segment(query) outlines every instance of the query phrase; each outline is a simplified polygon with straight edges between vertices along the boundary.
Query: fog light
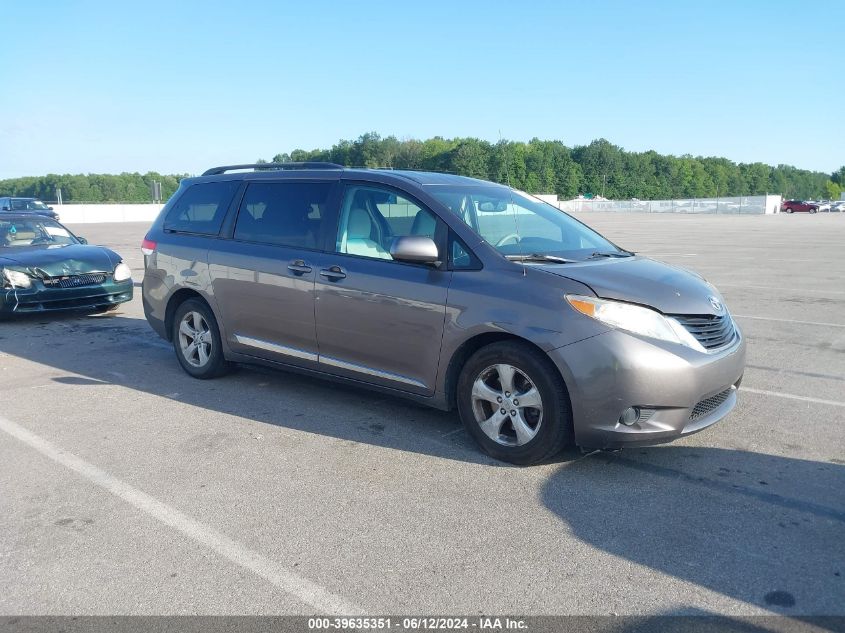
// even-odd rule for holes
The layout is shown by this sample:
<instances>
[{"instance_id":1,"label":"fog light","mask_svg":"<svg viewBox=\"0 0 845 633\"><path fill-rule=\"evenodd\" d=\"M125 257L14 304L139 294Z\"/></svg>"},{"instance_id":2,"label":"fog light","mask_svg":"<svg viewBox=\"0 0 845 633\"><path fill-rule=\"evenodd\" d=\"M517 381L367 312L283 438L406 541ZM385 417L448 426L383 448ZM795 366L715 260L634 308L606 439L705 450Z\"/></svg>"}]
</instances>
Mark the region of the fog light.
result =
<instances>
[{"instance_id":1,"label":"fog light","mask_svg":"<svg viewBox=\"0 0 845 633\"><path fill-rule=\"evenodd\" d=\"M631 426L639 420L640 416L640 410L636 407L630 407L621 413L618 421L619 423L627 426Z\"/></svg>"}]
</instances>

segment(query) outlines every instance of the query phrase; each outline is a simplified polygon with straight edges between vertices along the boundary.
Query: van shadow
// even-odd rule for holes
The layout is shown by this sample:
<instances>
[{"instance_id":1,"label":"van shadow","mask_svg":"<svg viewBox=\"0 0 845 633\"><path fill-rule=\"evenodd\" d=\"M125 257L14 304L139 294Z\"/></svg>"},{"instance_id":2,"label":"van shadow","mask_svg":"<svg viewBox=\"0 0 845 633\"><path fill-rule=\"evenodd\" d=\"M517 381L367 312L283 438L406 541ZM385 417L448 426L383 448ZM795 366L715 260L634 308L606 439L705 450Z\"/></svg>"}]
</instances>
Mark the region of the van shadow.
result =
<instances>
[{"instance_id":1,"label":"van shadow","mask_svg":"<svg viewBox=\"0 0 845 633\"><path fill-rule=\"evenodd\" d=\"M158 337L144 320L115 313L95 316L72 314L22 316L0 324L0 352L49 366L72 375L53 377L53 381L59 384L94 387L104 384L116 384L172 400L270 425L315 433L349 441L432 455L442 458L506 468L510 467L483 454L465 432L456 414L439 411L408 400L364 389L292 373L245 365L223 378L204 381L191 378L180 368L170 344ZM96 398L96 391L92 390L89 397Z\"/></svg>"},{"instance_id":2,"label":"van shadow","mask_svg":"<svg viewBox=\"0 0 845 633\"><path fill-rule=\"evenodd\" d=\"M820 462L728 449L678 445L604 453L560 467L542 487L541 501L583 541L611 554L697 586L767 610L790 615L845 615L845 467L838 461Z\"/></svg>"},{"instance_id":3,"label":"van shadow","mask_svg":"<svg viewBox=\"0 0 845 633\"><path fill-rule=\"evenodd\" d=\"M603 631L619 633L782 633L786 630L790 633L817 633L821 631L833 631L837 633L845 631L845 617L829 616L808 616L792 617L781 615L733 616L696 608L689 610L682 615L667 613L645 616L566 616L565 621L570 631ZM535 633L560 631L560 618L533 618L531 629Z\"/></svg>"},{"instance_id":4,"label":"van shadow","mask_svg":"<svg viewBox=\"0 0 845 633\"><path fill-rule=\"evenodd\" d=\"M583 541L621 558L706 589L772 611L793 615L845 615L845 461L818 462L735 450L692 446L687 439L675 445L582 457L573 449L558 457L540 491L540 501ZM186 376L176 360L171 346L151 331L145 320L118 313L89 317L74 315L28 316L0 324L0 352L57 369L54 383L88 388L87 398L96 398L98 385L115 384L164 398L278 427L299 430L353 442L504 468L512 468L483 455L461 427L456 414L437 411L402 399L285 372L247 368L219 380L199 381ZM138 407L138 401L129 398L115 407ZM565 549L552 549L563 564L567 564ZM71 406L85 406L81 396Z\"/></svg>"}]
</instances>

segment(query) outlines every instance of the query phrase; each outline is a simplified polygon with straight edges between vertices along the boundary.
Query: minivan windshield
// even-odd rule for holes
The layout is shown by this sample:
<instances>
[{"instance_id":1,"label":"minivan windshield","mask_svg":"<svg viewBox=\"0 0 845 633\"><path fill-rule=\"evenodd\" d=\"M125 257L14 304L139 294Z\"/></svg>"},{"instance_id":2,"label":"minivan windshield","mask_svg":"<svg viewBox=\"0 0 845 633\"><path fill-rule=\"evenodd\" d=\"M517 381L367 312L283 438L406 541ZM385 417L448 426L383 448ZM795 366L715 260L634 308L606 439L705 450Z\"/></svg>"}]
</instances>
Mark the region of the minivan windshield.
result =
<instances>
[{"instance_id":1,"label":"minivan windshield","mask_svg":"<svg viewBox=\"0 0 845 633\"><path fill-rule=\"evenodd\" d=\"M545 260L549 263L566 263L573 260L584 260L602 256L621 257L631 255L627 251L621 250L596 232L552 206L530 196L502 186L456 186L428 185L428 192L445 205L479 235L503 255L511 259L536 260Z\"/></svg>"}]
</instances>

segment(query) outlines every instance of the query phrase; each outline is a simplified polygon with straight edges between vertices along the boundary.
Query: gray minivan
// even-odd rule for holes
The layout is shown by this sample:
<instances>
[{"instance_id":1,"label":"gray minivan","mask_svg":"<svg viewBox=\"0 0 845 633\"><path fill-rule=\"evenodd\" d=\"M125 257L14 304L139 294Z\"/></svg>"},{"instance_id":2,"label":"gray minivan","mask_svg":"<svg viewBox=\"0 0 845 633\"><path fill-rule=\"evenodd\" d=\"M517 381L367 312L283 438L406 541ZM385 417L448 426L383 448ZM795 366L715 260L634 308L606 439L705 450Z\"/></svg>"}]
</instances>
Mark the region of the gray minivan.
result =
<instances>
[{"instance_id":1,"label":"gray minivan","mask_svg":"<svg viewBox=\"0 0 845 633\"><path fill-rule=\"evenodd\" d=\"M505 461L525 465L546 460L570 442L585 448L611 448L667 442L709 427L734 409L745 363L745 342L717 290L697 274L628 252L551 205L502 185L459 176L414 171L351 169L324 162L224 166L184 180L144 238L143 309L152 328L173 344L178 361L191 377L210 378L222 375L231 363L257 363L382 390L447 410L456 408L467 429L488 454Z\"/></svg>"}]
</instances>

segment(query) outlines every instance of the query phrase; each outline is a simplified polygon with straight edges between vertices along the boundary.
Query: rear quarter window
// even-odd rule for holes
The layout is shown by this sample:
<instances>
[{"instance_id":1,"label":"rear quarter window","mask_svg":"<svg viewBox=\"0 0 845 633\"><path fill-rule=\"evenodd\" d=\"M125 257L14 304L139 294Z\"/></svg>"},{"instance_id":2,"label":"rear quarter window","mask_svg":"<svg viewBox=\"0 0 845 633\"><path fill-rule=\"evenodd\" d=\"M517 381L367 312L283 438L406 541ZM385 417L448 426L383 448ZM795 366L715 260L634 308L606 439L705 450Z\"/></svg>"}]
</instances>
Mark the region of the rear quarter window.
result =
<instances>
[{"instance_id":1,"label":"rear quarter window","mask_svg":"<svg viewBox=\"0 0 845 633\"><path fill-rule=\"evenodd\" d=\"M169 211L164 222L164 229L170 231L187 232L208 235L215 235L219 232L227 210L240 183L239 181L224 181L211 183L200 183L189 186Z\"/></svg>"}]
</instances>

